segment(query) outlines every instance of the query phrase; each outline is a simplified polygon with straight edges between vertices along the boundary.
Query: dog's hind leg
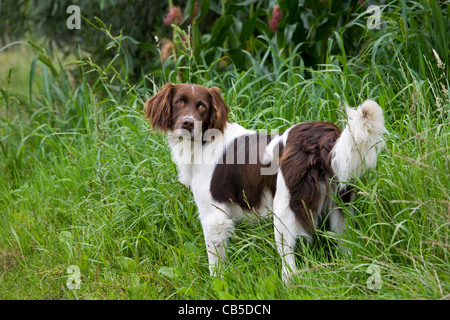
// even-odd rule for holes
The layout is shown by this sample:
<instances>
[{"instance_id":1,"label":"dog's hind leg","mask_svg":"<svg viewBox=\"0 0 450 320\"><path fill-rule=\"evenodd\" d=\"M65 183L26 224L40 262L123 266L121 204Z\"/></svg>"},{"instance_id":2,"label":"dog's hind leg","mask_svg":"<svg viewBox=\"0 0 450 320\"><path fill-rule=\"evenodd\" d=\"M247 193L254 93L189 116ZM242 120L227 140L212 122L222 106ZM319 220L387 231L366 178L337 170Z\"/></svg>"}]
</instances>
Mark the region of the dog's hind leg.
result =
<instances>
[{"instance_id":1,"label":"dog's hind leg","mask_svg":"<svg viewBox=\"0 0 450 320\"><path fill-rule=\"evenodd\" d=\"M282 278L285 283L289 282L292 276L297 270L294 251L296 241L299 236L303 236L307 238L311 241L312 239L311 235L305 231L296 219L294 213L289 206L289 200L290 196L284 181L283 175L279 171L277 179L277 189L274 200L274 229L276 246L282 260Z\"/></svg>"},{"instance_id":2,"label":"dog's hind leg","mask_svg":"<svg viewBox=\"0 0 450 320\"><path fill-rule=\"evenodd\" d=\"M342 209L335 200L331 199L328 205L330 211L328 216L329 222L329 230L341 236L345 234L347 230L347 221ZM344 205L349 203L353 201L355 197L355 194L352 189L349 190L341 188L339 192L338 196ZM343 240L338 240L338 246L341 252L346 256L351 257L351 251L343 246ZM352 214L354 213L354 209L351 205L346 209ZM333 190L337 190L334 187Z\"/></svg>"},{"instance_id":3,"label":"dog's hind leg","mask_svg":"<svg viewBox=\"0 0 450 320\"><path fill-rule=\"evenodd\" d=\"M297 271L296 263L294 253L295 244L300 232L293 214L289 209L285 211L274 215L274 229L276 246L282 260L282 278L285 283L289 282L293 273Z\"/></svg>"},{"instance_id":4,"label":"dog's hind leg","mask_svg":"<svg viewBox=\"0 0 450 320\"><path fill-rule=\"evenodd\" d=\"M346 230L346 226L345 217L342 211L343 210L339 208L335 208L330 212L329 216L329 220L330 224L329 225L330 231L331 231L338 234L338 235L342 235Z\"/></svg>"},{"instance_id":5,"label":"dog's hind leg","mask_svg":"<svg viewBox=\"0 0 450 320\"><path fill-rule=\"evenodd\" d=\"M328 218L329 218L329 230L341 236L346 232L347 228L344 214L343 213L342 209L338 208L334 208L330 213ZM341 251L343 255L351 258L351 253L350 249L344 247L341 240L339 238L338 243L338 247L340 251Z\"/></svg>"}]
</instances>

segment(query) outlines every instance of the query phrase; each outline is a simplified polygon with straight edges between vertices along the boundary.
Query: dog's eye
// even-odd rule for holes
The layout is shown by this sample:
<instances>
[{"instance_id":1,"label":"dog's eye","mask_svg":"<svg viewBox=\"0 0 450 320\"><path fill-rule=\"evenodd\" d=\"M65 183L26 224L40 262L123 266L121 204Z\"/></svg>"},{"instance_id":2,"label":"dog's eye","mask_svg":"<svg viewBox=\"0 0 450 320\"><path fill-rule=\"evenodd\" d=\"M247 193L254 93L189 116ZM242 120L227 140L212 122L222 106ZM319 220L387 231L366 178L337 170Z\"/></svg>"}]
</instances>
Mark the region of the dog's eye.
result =
<instances>
[{"instance_id":1,"label":"dog's eye","mask_svg":"<svg viewBox=\"0 0 450 320\"><path fill-rule=\"evenodd\" d=\"M177 104L181 105L182 104L185 102L181 99L182 100L177 101Z\"/></svg>"},{"instance_id":2,"label":"dog's eye","mask_svg":"<svg viewBox=\"0 0 450 320\"><path fill-rule=\"evenodd\" d=\"M198 110L201 111L206 110L206 107L202 104L201 103L198 107Z\"/></svg>"}]
</instances>

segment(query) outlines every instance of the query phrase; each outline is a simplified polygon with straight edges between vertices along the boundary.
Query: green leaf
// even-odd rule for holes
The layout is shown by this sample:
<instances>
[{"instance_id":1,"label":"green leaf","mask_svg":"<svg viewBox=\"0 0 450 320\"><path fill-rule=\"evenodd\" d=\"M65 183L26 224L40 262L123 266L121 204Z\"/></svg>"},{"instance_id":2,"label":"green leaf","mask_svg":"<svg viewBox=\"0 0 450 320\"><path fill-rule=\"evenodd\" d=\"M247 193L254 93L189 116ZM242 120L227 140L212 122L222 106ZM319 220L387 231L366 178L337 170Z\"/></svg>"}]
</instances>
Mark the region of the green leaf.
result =
<instances>
[{"instance_id":1,"label":"green leaf","mask_svg":"<svg viewBox=\"0 0 450 320\"><path fill-rule=\"evenodd\" d=\"M279 5L282 10L284 16L289 24L293 24L297 22L297 14L299 6L299 1L297 0L279 0Z\"/></svg>"},{"instance_id":2,"label":"green leaf","mask_svg":"<svg viewBox=\"0 0 450 320\"><path fill-rule=\"evenodd\" d=\"M67 243L65 242L72 243L73 241L73 235L68 231L61 231L59 235L59 241L62 243Z\"/></svg>"},{"instance_id":3,"label":"green leaf","mask_svg":"<svg viewBox=\"0 0 450 320\"><path fill-rule=\"evenodd\" d=\"M259 0L244 0L246 1L241 1L237 3L233 4L236 6L247 6L254 3L258 1Z\"/></svg>"},{"instance_id":4,"label":"green leaf","mask_svg":"<svg viewBox=\"0 0 450 320\"><path fill-rule=\"evenodd\" d=\"M198 49L197 51L197 48L200 48L202 43L201 38L202 35L201 34L198 24L194 24L191 31L192 35L192 42L194 54L196 55L196 57L197 59L200 53Z\"/></svg>"},{"instance_id":5,"label":"green leaf","mask_svg":"<svg viewBox=\"0 0 450 320\"><path fill-rule=\"evenodd\" d=\"M214 281L213 286L215 291L218 292L224 291L226 287L226 282L227 281L216 278Z\"/></svg>"},{"instance_id":6,"label":"green leaf","mask_svg":"<svg viewBox=\"0 0 450 320\"><path fill-rule=\"evenodd\" d=\"M196 0L189 0L186 5L185 10L184 8L184 13L182 21L182 23L184 23L190 18L193 13L194 7L195 9L195 4ZM193 17L195 21L196 18L197 17Z\"/></svg>"},{"instance_id":7,"label":"green leaf","mask_svg":"<svg viewBox=\"0 0 450 320\"><path fill-rule=\"evenodd\" d=\"M188 296L194 296L194 292L192 288L193 287L183 287L181 288L180 288L178 292L183 295Z\"/></svg>"},{"instance_id":8,"label":"green leaf","mask_svg":"<svg viewBox=\"0 0 450 320\"><path fill-rule=\"evenodd\" d=\"M284 29L284 36L285 44L288 45L289 45L292 39L292 37L294 33L297 29L298 24L296 23L294 24L286 24L285 28Z\"/></svg>"},{"instance_id":9,"label":"green leaf","mask_svg":"<svg viewBox=\"0 0 450 320\"><path fill-rule=\"evenodd\" d=\"M208 0L202 0L200 6L200 10L198 15L196 19L195 19L197 23L201 22L206 16L208 14L210 7L210 1Z\"/></svg>"},{"instance_id":10,"label":"green leaf","mask_svg":"<svg viewBox=\"0 0 450 320\"><path fill-rule=\"evenodd\" d=\"M32 90L34 81L34 77L36 70L36 65L39 58L37 57L33 57L33 58L30 70L29 91L30 102L30 106L32 106Z\"/></svg>"},{"instance_id":11,"label":"green leaf","mask_svg":"<svg viewBox=\"0 0 450 320\"><path fill-rule=\"evenodd\" d=\"M241 43L244 43L249 37L253 35L257 21L257 17L255 16L253 16L253 17L245 21L244 21L239 39Z\"/></svg>"},{"instance_id":12,"label":"green leaf","mask_svg":"<svg viewBox=\"0 0 450 320\"><path fill-rule=\"evenodd\" d=\"M218 296L220 300L236 300L236 298L234 296L227 292L221 291L223 292L218 292Z\"/></svg>"},{"instance_id":13,"label":"green leaf","mask_svg":"<svg viewBox=\"0 0 450 320\"><path fill-rule=\"evenodd\" d=\"M173 268L164 266L158 270L158 273L166 277L171 278L177 278L178 276L175 272Z\"/></svg>"},{"instance_id":14,"label":"green leaf","mask_svg":"<svg viewBox=\"0 0 450 320\"><path fill-rule=\"evenodd\" d=\"M231 27L233 21L233 17L229 15L224 15L226 16L223 16L215 23L211 33L211 39L209 45L208 43L208 47L214 47L221 46L224 42L228 35L230 27Z\"/></svg>"}]
</instances>

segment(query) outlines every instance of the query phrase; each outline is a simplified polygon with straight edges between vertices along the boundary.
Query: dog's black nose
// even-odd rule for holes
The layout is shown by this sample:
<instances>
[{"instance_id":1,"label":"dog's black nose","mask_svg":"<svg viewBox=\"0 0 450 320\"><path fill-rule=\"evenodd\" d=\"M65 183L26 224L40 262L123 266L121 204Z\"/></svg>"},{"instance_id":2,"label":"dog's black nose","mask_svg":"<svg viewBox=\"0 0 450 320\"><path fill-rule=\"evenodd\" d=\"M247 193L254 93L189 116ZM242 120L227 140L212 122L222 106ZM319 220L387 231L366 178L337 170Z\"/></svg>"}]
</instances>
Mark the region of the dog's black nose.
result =
<instances>
[{"instance_id":1,"label":"dog's black nose","mask_svg":"<svg viewBox=\"0 0 450 320\"><path fill-rule=\"evenodd\" d=\"M194 126L194 121L191 119L186 119L184 120L183 120L182 124L182 128L188 130L188 131L192 131L192 130Z\"/></svg>"}]
</instances>

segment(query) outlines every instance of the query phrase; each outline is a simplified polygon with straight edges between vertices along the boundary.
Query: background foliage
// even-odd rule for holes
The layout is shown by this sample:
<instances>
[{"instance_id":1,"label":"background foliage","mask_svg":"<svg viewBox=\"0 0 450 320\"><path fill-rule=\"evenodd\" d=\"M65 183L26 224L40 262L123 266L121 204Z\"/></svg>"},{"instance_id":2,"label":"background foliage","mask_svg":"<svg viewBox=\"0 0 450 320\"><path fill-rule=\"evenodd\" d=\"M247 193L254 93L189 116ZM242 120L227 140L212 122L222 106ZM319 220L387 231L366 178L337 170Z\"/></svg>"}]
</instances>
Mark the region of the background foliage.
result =
<instances>
[{"instance_id":1,"label":"background foliage","mask_svg":"<svg viewBox=\"0 0 450 320\"><path fill-rule=\"evenodd\" d=\"M385 4L350 1L256 1L196 1L172 2L78 1L83 17L81 30L66 29L66 1L40 2L28 0L16 3L1 1L0 14L2 45L0 49L0 297L44 299L254 299L369 299L421 298L449 299L449 215L450 209L449 148L449 2L437 1L393 1ZM204 241L195 203L188 189L176 182L177 174L164 135L152 131L143 119L143 103L167 81L200 83L206 86L219 86L231 111L230 118L248 128L283 131L296 122L326 120L342 124L344 103L354 107L367 98L376 99L385 111L388 147L380 157L378 167L356 182L355 216L348 215L350 226L344 243L352 252L352 260L341 256L334 246L337 236L319 229L313 246L300 241L298 261L301 270L293 287L287 288L281 283L279 259L273 240L273 226L270 219L239 227L228 249L229 262L223 280L209 277ZM367 5L378 4L381 11L380 29L367 28ZM379 267L383 288L372 291L367 284L369 265ZM79 290L67 288L68 266L79 266L82 282ZM169 12L178 6L182 17L165 25ZM282 19L273 23L275 5L281 9Z\"/></svg>"},{"instance_id":2,"label":"background foliage","mask_svg":"<svg viewBox=\"0 0 450 320\"><path fill-rule=\"evenodd\" d=\"M257 36L266 35L274 38L278 50L286 58L295 46L301 44L301 48L298 63L311 66L324 62L330 38L334 38L334 32L346 25L364 10L357 0L346 1L284 0L278 4L284 13L276 31L270 30L268 23L272 16L273 8L278 2L272 0L222 1L152 1L148 2L116 0L91 1L83 0L73 2L82 9L82 14L85 19L82 30L70 30L60 25L69 15L66 11L68 6L67 1L40 1L26 0L17 4L11 1L2 3L1 17L3 24L1 36L4 43L22 37L24 33L37 37L46 44L54 44L65 53L76 52L79 47L95 56L99 62L105 63L111 58L104 51L111 41L106 35L95 31L95 17L100 18L111 34L118 35L122 32L122 48L134 58L128 61L133 67L128 70L139 75L142 68L147 73L160 67L154 62L159 60L158 45L153 36L179 41L178 30L173 31L169 23L164 26L163 17L174 6L180 8L182 16L176 23L185 31L190 24L189 45L197 62L203 62L210 64L222 57L227 57L239 71L249 68L255 60L263 58L265 50ZM349 53L356 53L357 43L363 31L357 26L353 26L343 35L343 40ZM138 66L133 65L139 60Z\"/></svg>"}]
</instances>

